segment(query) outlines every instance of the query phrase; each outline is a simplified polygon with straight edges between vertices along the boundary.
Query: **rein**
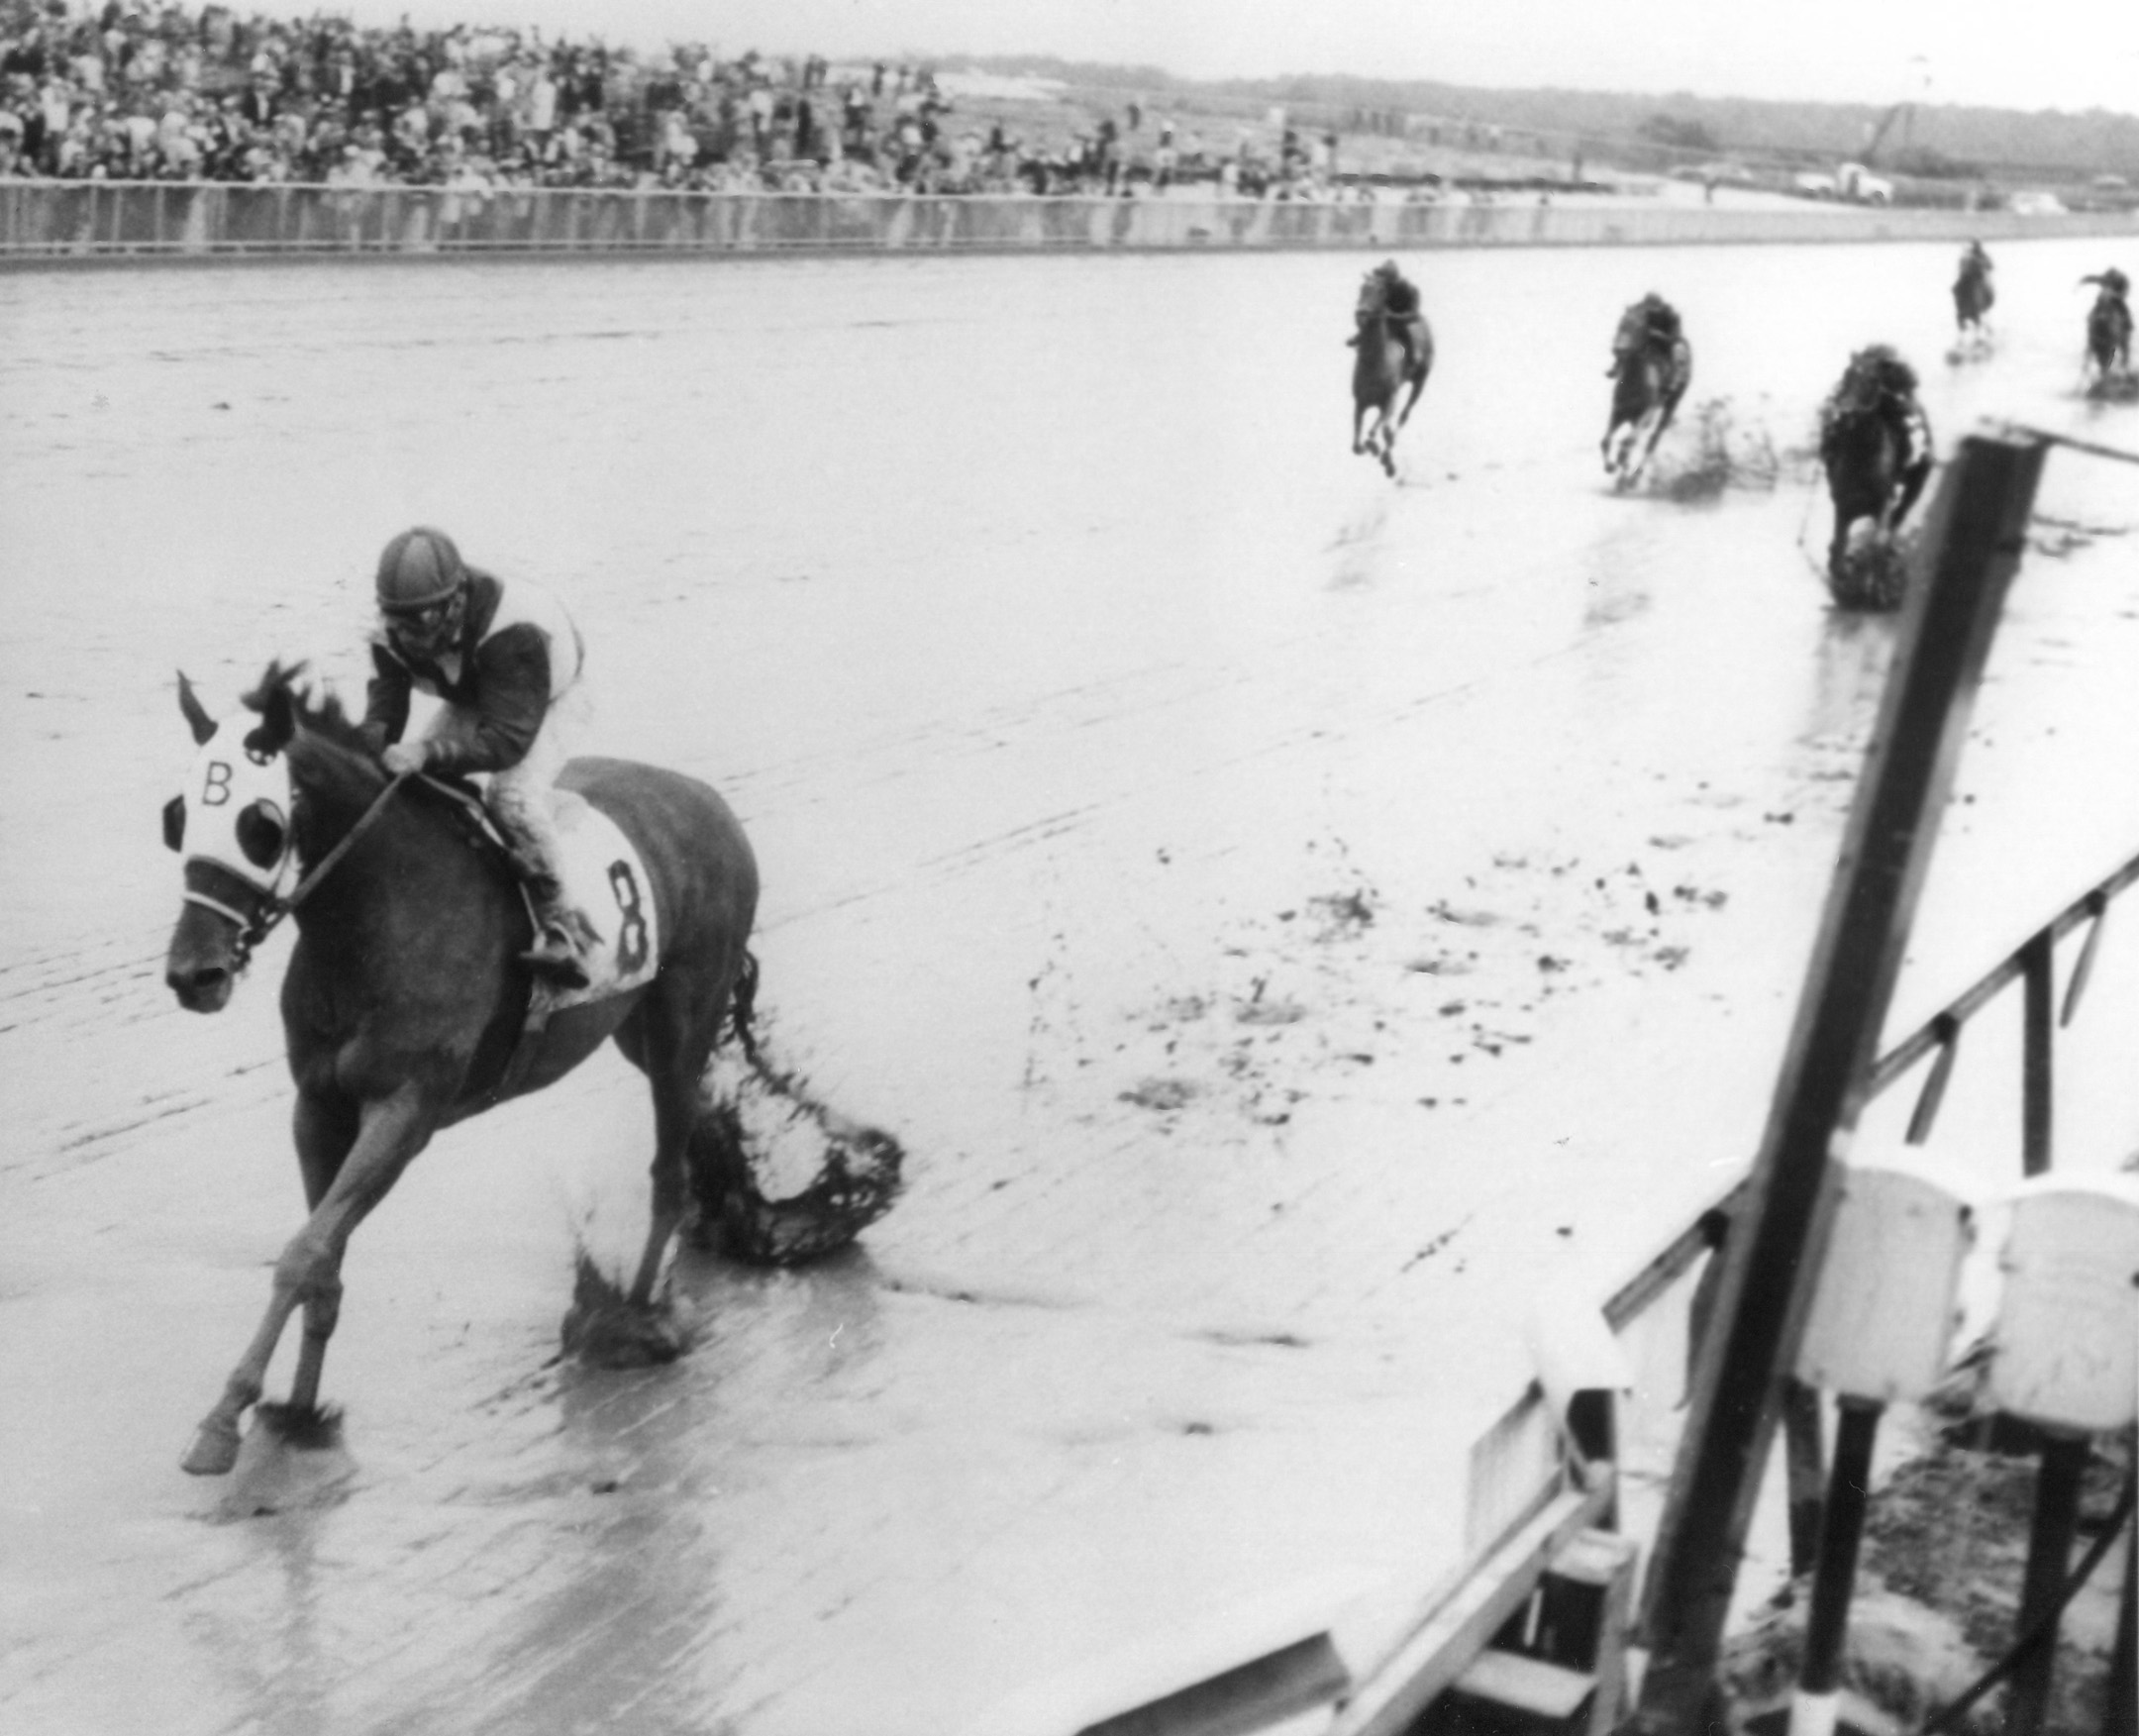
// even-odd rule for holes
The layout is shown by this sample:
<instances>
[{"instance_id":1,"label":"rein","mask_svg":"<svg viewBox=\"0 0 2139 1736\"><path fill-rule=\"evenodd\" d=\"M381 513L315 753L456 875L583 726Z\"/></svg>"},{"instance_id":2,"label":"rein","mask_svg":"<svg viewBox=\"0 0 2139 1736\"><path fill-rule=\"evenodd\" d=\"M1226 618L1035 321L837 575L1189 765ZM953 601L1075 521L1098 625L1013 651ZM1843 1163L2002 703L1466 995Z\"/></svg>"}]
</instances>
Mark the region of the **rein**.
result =
<instances>
[{"instance_id":1,"label":"rein","mask_svg":"<svg viewBox=\"0 0 2139 1736\"><path fill-rule=\"evenodd\" d=\"M387 801L414 772L402 772L394 775L343 838L308 871L285 899L270 893L259 912L249 921L221 902L189 889L185 894L186 900L206 907L236 922L239 928L236 945L237 969L244 970L252 952L278 924L303 904L382 813Z\"/></svg>"}]
</instances>

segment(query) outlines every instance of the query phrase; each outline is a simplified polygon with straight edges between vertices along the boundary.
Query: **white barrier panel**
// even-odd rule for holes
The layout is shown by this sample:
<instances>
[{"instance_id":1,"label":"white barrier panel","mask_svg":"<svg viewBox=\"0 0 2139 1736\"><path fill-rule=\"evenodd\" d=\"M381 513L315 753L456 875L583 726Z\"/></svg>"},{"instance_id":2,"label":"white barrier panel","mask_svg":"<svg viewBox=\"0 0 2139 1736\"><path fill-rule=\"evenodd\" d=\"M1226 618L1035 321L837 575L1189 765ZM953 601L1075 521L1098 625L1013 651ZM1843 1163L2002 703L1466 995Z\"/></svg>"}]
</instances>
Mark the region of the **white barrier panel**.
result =
<instances>
[{"instance_id":1,"label":"white barrier panel","mask_svg":"<svg viewBox=\"0 0 2139 1736\"><path fill-rule=\"evenodd\" d=\"M699 193L652 189L458 189L155 182L21 181L0 185L0 258L223 255L470 254L1102 251L1116 249L1399 249L1427 247L1735 244L2139 236L2139 212L2022 217L2007 213L1827 206L1768 209L1500 202L1463 205L1348 204L1233 199L867 194Z\"/></svg>"},{"instance_id":2,"label":"white barrier panel","mask_svg":"<svg viewBox=\"0 0 2139 1736\"><path fill-rule=\"evenodd\" d=\"M2120 1175L2094 1178L2036 1177L2013 1195L2011 1229L2002 1255L2003 1288L1994 1322L1988 1397L2002 1412L2052 1428L2104 1432L2128 1426L2139 1409L2139 1177Z\"/></svg>"},{"instance_id":3,"label":"white barrier panel","mask_svg":"<svg viewBox=\"0 0 2139 1736\"><path fill-rule=\"evenodd\" d=\"M1842 1167L1835 1216L1795 1368L1798 1379L1841 1395L1884 1403L1919 1400L1931 1395L1948 1370L1948 1355L1960 1314L1960 1278L1974 1239L1974 1214L1969 1201L1929 1176L1860 1159Z\"/></svg>"}]
</instances>

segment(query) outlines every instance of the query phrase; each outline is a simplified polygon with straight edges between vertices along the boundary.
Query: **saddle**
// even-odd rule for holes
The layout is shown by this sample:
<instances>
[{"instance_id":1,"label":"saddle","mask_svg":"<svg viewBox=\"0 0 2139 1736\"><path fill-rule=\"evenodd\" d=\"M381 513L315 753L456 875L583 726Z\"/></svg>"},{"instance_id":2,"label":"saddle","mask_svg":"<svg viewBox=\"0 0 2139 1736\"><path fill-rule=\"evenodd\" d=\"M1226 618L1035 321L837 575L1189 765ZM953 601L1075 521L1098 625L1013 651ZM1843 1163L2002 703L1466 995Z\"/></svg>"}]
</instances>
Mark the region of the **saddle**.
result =
<instances>
[{"instance_id":1,"label":"saddle","mask_svg":"<svg viewBox=\"0 0 2139 1736\"><path fill-rule=\"evenodd\" d=\"M657 916L649 875L636 848L610 818L573 791L560 789L553 792L560 849L559 877L565 902L583 914L587 923L583 985L560 981L538 971L535 994L546 1011L602 999L641 985L656 973L660 952ZM475 785L464 779L423 774L417 779L452 805L457 823L472 846L492 856L511 876L535 929L542 927L538 901L530 885L531 866L496 825Z\"/></svg>"}]
</instances>

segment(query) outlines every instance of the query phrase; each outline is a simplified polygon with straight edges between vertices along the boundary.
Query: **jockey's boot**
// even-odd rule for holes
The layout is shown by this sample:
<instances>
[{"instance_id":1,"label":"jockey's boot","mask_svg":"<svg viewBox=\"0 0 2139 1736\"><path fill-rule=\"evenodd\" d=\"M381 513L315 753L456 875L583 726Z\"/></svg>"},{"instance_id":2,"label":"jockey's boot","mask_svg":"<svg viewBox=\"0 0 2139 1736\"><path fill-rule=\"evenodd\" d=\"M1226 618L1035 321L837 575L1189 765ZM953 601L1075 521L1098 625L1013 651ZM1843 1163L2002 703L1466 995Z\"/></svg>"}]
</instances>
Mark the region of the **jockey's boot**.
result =
<instances>
[{"instance_id":1,"label":"jockey's boot","mask_svg":"<svg viewBox=\"0 0 2139 1736\"><path fill-rule=\"evenodd\" d=\"M531 878L527 884L534 906L536 929L534 944L520 959L542 973L569 988L586 988L592 980L585 960L599 938L584 914L564 900L559 881L546 875Z\"/></svg>"}]
</instances>

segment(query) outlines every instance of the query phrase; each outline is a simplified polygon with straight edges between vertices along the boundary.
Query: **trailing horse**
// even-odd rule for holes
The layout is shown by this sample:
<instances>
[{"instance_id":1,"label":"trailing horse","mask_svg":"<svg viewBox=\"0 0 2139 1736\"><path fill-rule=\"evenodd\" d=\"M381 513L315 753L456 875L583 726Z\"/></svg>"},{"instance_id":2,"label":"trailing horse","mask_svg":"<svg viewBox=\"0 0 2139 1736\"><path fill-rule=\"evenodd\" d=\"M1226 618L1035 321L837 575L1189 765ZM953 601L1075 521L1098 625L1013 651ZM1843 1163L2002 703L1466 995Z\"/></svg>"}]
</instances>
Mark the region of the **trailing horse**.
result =
<instances>
[{"instance_id":1,"label":"trailing horse","mask_svg":"<svg viewBox=\"0 0 2139 1736\"><path fill-rule=\"evenodd\" d=\"M2087 359L2099 383L2130 371L2133 317L2123 298L2104 292L2098 296L2088 313L2086 334Z\"/></svg>"},{"instance_id":2,"label":"trailing horse","mask_svg":"<svg viewBox=\"0 0 2139 1736\"><path fill-rule=\"evenodd\" d=\"M1952 290L1958 336L1962 341L1980 343L1988 336L1983 321L1994 301L1994 293L1988 270L1976 256L1965 256Z\"/></svg>"},{"instance_id":3,"label":"trailing horse","mask_svg":"<svg viewBox=\"0 0 2139 1736\"><path fill-rule=\"evenodd\" d=\"M1423 313L1396 314L1385 305L1386 282L1378 272L1367 274L1355 312L1355 358L1352 381L1354 407L1353 452L1376 458L1391 478L1395 473L1392 455L1396 437L1418 401L1434 361L1434 341ZM1412 341L1409 360L1399 328L1407 327ZM1399 410L1396 402L1406 386L1410 389Z\"/></svg>"},{"instance_id":4,"label":"trailing horse","mask_svg":"<svg viewBox=\"0 0 2139 1736\"><path fill-rule=\"evenodd\" d=\"M1851 558L1850 531L1859 522L1870 522L1875 540L1874 564L1884 569L1892 565L1890 540L1924 489L1933 463L1927 440L1920 451L1909 453L1904 436L1875 400L1844 397L1831 404L1819 448L1833 506L1833 530L1828 555L1828 578L1835 597L1847 606L1893 607L1901 600L1893 579L1863 579Z\"/></svg>"},{"instance_id":5,"label":"trailing horse","mask_svg":"<svg viewBox=\"0 0 2139 1736\"><path fill-rule=\"evenodd\" d=\"M165 809L166 842L183 853L185 901L169 946L165 979L183 1007L211 1013L225 1006L255 943L286 913L298 930L280 999L289 1065L297 1087L292 1130L310 1217L277 1261L266 1314L182 1462L193 1474L224 1474L237 1459L241 1415L260 1398L269 1362L290 1316L301 1307L305 1326L288 1410L311 1415L342 1295L340 1269L349 1238L438 1130L560 1078L609 1038L649 1078L656 1122L650 1229L626 1300L637 1330L632 1360L664 1360L682 1349L681 1335L655 1305L656 1280L689 1204L687 1168L714 1112L701 1083L727 1024L748 1044L756 966L747 949L760 887L752 849L732 812L710 786L672 771L613 759L574 760L559 782L561 804L578 801L610 895L605 975L586 993L560 994L537 983L521 961L533 924L500 846L480 834L462 797L423 779L389 778L337 703L301 701L290 669L274 664L246 703L259 716L217 722L180 675L179 700L198 750L184 792ZM848 1147L880 1162L869 1197L840 1194L853 1216L807 1242L813 1254L845 1241L887 1207L896 1184L896 1146L857 1129Z\"/></svg>"},{"instance_id":6,"label":"trailing horse","mask_svg":"<svg viewBox=\"0 0 2139 1736\"><path fill-rule=\"evenodd\" d=\"M1643 303L1627 308L1614 339L1614 388L1606 432L1600 444L1605 469L1614 475L1616 488L1624 489L1634 484L1672 419L1689 384L1692 365L1690 344L1681 336L1663 342L1648 330Z\"/></svg>"}]
</instances>

